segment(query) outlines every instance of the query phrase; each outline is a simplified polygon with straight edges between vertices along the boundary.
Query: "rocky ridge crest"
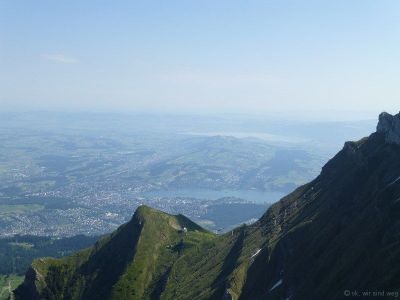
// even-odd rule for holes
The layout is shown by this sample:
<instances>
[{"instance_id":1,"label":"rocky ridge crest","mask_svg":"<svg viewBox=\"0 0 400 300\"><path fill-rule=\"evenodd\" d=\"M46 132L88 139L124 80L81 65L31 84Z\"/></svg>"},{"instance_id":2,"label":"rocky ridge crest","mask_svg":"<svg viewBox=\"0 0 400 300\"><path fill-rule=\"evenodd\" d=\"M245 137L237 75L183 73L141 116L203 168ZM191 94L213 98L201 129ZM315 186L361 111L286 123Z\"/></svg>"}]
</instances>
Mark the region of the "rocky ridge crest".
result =
<instances>
[{"instance_id":1,"label":"rocky ridge crest","mask_svg":"<svg viewBox=\"0 0 400 300\"><path fill-rule=\"evenodd\" d=\"M393 115L392 115L388 113L384 112L379 115L379 121L377 127L377 132L379 132L385 134L385 140L387 143L396 144L400 145L400 113Z\"/></svg>"}]
</instances>

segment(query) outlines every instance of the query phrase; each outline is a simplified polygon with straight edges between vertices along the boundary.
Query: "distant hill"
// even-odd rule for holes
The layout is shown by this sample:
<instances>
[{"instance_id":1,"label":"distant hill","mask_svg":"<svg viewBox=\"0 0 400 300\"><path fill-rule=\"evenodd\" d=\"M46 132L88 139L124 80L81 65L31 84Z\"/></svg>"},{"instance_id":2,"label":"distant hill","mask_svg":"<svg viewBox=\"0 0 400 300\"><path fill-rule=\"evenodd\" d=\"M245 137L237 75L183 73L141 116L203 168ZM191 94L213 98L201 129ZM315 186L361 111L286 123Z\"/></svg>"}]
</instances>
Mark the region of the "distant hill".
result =
<instances>
[{"instance_id":1,"label":"distant hill","mask_svg":"<svg viewBox=\"0 0 400 300\"><path fill-rule=\"evenodd\" d=\"M47 258L35 260L26 275L24 283L15 291L16 299L243 299L342 299L354 292L363 293L384 292L387 298L400 291L400 115L382 114L376 132L357 142L347 142L342 150L324 166L320 175L308 184L302 186L270 207L264 215L254 224L237 228L221 237L206 231L182 215L174 216L143 206L138 209L131 220L109 236L100 241L93 247L62 259Z\"/></svg>"},{"instance_id":2,"label":"distant hill","mask_svg":"<svg viewBox=\"0 0 400 300\"><path fill-rule=\"evenodd\" d=\"M63 257L71 254L79 250L93 245L100 237L98 236L89 236L79 235L67 238L56 238L41 236L17 236L2 238L0 240L0 276L11 274L23 275L31 263L33 259L44 256Z\"/></svg>"}]
</instances>

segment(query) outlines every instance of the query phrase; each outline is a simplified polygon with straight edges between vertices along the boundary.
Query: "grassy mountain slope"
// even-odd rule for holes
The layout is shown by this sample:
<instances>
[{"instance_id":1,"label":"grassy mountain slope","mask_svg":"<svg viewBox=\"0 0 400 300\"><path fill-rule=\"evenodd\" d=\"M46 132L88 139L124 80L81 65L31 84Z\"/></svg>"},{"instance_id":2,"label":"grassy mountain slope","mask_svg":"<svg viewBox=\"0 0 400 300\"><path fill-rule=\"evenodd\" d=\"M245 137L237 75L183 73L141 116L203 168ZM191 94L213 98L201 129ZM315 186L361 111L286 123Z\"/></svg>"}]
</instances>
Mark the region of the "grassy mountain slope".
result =
<instances>
[{"instance_id":1,"label":"grassy mountain slope","mask_svg":"<svg viewBox=\"0 0 400 300\"><path fill-rule=\"evenodd\" d=\"M121 227L115 232L97 243L94 247L79 252L65 259L54 259L50 258L35 260L29 273L33 274L34 286L26 281L24 286L17 290L16 295L23 298L32 297L50 299L119 299L153 297L162 292L165 279L174 261L184 254L197 251L214 240L216 236L206 231L182 215L173 216L142 206L136 212L131 221ZM32 294L32 289L37 292ZM187 229L186 233L183 228Z\"/></svg>"},{"instance_id":2,"label":"grassy mountain slope","mask_svg":"<svg viewBox=\"0 0 400 300\"><path fill-rule=\"evenodd\" d=\"M28 272L24 283L16 291L16 299L288 299L342 299L345 290L400 292L400 263L400 144L386 142L385 134L378 132L358 142L348 142L338 154L325 165L320 175L313 181L299 188L269 208L259 221L250 226L242 226L222 236L212 234L204 230L183 216L173 216L145 207L140 207L129 222L91 248L64 259L46 259L36 260Z\"/></svg>"},{"instance_id":3,"label":"grassy mountain slope","mask_svg":"<svg viewBox=\"0 0 400 300\"><path fill-rule=\"evenodd\" d=\"M400 175L400 146L384 144L382 135L374 134L368 138L356 143L347 143L342 151L324 167L320 176L312 182L283 199L269 211L260 221L260 226L266 227L266 235L275 230L278 237L272 251L266 255L259 255L248 271L249 276L242 292L242 299L261 299L267 295L273 298L291 297L298 299L341 299L345 290L372 291L382 290L391 291L399 291L400 259L400 184L390 184ZM271 289L280 279L283 283L271 291Z\"/></svg>"}]
</instances>

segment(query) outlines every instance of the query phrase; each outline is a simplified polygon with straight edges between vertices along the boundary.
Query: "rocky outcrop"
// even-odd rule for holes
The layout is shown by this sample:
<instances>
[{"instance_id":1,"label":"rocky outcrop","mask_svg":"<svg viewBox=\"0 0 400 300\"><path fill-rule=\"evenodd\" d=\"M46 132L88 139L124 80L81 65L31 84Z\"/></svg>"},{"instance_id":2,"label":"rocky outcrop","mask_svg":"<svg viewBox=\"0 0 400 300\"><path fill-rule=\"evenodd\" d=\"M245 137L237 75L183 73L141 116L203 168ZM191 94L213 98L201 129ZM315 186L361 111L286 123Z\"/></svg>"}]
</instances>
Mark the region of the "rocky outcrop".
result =
<instances>
[{"instance_id":1,"label":"rocky outcrop","mask_svg":"<svg viewBox=\"0 0 400 300\"><path fill-rule=\"evenodd\" d=\"M381 113L379 117L379 121L377 127L377 132L385 134L385 141L388 143L396 144L400 145L400 113L394 116L388 113L384 112L382 113Z\"/></svg>"}]
</instances>

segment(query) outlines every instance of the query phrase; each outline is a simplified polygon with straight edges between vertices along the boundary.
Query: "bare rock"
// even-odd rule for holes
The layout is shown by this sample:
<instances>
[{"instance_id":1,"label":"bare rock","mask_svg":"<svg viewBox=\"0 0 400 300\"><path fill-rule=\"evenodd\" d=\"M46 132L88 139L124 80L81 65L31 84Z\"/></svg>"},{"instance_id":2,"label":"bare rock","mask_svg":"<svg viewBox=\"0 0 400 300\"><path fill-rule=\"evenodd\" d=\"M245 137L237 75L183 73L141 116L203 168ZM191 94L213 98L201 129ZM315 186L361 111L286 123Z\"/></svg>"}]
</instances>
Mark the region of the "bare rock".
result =
<instances>
[{"instance_id":1,"label":"bare rock","mask_svg":"<svg viewBox=\"0 0 400 300\"><path fill-rule=\"evenodd\" d=\"M396 144L400 145L400 113L396 115L392 115L388 113L384 112L379 115L379 121L377 127L377 132L379 132L385 134L385 141L388 143Z\"/></svg>"}]
</instances>

